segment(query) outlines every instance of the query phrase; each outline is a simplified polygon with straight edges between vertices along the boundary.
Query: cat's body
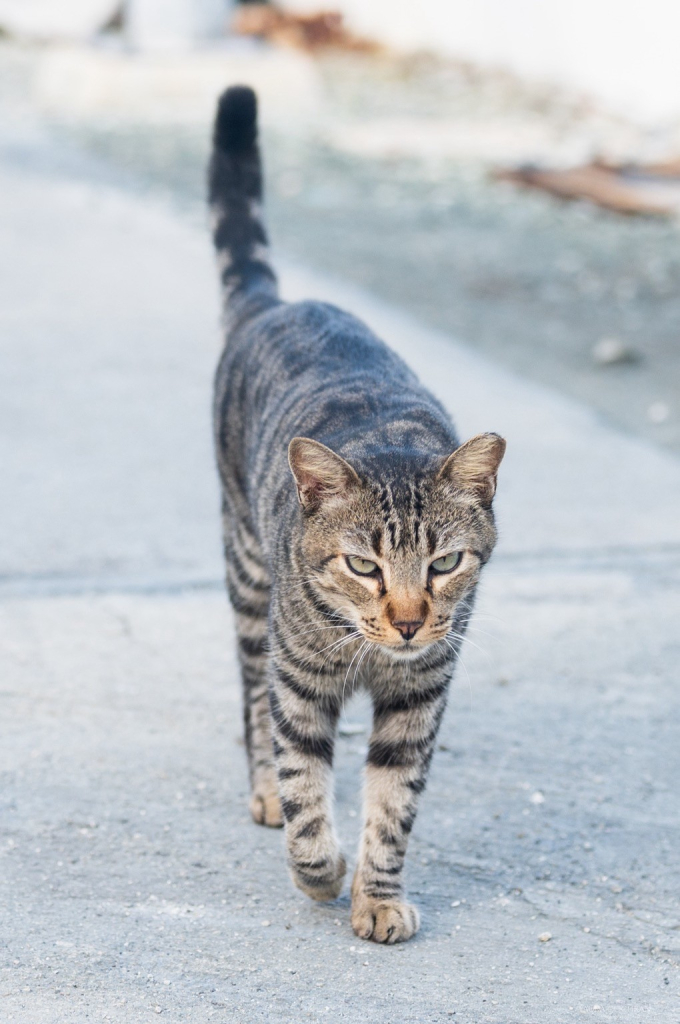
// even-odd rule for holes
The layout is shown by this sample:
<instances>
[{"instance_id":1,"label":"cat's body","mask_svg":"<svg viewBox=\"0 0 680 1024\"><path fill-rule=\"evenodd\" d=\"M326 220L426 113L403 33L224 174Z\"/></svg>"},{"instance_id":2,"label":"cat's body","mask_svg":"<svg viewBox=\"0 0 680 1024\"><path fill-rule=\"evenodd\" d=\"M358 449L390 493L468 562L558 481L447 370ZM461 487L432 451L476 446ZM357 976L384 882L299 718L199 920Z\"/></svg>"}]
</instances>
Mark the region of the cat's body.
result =
<instances>
[{"instance_id":1,"label":"cat's body","mask_svg":"<svg viewBox=\"0 0 680 1024\"><path fill-rule=\"evenodd\" d=\"M403 900L401 873L407 841L429 765L456 656L470 613L479 572L496 541L490 503L504 444L496 435L482 435L460 448L448 416L402 361L354 317L321 302L286 304L279 299L259 215L260 169L255 137L255 99L250 89L234 88L220 100L211 170L211 203L224 292L227 341L217 372L214 405L217 454L222 487L228 588L236 614L244 689L246 735L255 821L273 826L285 822L289 864L296 885L316 900L338 896L346 868L332 826L332 764L335 729L343 700L359 685L371 692L375 722L367 759L364 832L353 887L352 925L359 935L388 943L408 938L418 929L417 911Z\"/></svg>"}]
</instances>

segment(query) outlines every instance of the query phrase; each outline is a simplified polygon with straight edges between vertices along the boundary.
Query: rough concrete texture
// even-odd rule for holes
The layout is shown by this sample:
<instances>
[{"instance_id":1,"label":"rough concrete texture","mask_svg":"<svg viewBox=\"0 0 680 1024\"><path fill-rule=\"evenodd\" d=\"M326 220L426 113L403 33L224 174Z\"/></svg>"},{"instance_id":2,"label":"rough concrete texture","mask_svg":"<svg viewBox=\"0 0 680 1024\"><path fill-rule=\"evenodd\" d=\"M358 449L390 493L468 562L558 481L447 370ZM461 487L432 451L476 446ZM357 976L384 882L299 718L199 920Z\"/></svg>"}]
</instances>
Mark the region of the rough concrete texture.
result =
<instances>
[{"instance_id":1,"label":"rough concrete texture","mask_svg":"<svg viewBox=\"0 0 680 1024\"><path fill-rule=\"evenodd\" d=\"M510 443L498 503L502 536L455 685L411 847L407 881L425 919L417 939L394 949L359 942L350 931L348 895L331 905L313 905L291 887L284 868L281 834L257 828L248 819L237 678L228 605L221 591L217 492L210 448L209 391L218 345L215 279L206 234L170 210L86 179L86 166L68 175L41 134L22 130L0 152L1 354L5 384L0 413L2 596L1 728L0 1019L9 1024L171 1021L374 1021L554 1024L584 1020L627 1024L680 1022L680 911L678 867L679 756L677 672L680 557L680 463L671 455L614 432L584 408L505 372L447 338L426 332L360 293L288 267L283 277L287 294L324 294L368 316L448 402L464 435L483 428L503 430ZM338 821L350 856L357 838L360 771L368 733L348 729L338 744ZM359 702L346 710L345 725L367 725L367 708Z\"/></svg>"}]
</instances>

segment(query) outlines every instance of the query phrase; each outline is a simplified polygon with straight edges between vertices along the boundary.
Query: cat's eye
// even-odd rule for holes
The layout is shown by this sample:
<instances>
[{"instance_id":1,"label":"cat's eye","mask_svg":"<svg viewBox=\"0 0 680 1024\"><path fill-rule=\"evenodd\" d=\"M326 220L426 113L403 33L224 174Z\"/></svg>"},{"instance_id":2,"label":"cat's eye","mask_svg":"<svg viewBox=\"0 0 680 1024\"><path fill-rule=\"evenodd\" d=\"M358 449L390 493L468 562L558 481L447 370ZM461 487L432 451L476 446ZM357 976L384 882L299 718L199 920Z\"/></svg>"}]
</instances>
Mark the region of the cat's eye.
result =
<instances>
[{"instance_id":1,"label":"cat's eye","mask_svg":"<svg viewBox=\"0 0 680 1024\"><path fill-rule=\"evenodd\" d=\"M452 572L460 563L462 556L462 552L453 552L434 560L431 564L430 569L436 574L444 574Z\"/></svg>"},{"instance_id":2,"label":"cat's eye","mask_svg":"<svg viewBox=\"0 0 680 1024\"><path fill-rule=\"evenodd\" d=\"M379 571L379 567L374 561L357 556L347 556L346 560L349 567L352 571L359 575L366 576L376 575Z\"/></svg>"}]
</instances>

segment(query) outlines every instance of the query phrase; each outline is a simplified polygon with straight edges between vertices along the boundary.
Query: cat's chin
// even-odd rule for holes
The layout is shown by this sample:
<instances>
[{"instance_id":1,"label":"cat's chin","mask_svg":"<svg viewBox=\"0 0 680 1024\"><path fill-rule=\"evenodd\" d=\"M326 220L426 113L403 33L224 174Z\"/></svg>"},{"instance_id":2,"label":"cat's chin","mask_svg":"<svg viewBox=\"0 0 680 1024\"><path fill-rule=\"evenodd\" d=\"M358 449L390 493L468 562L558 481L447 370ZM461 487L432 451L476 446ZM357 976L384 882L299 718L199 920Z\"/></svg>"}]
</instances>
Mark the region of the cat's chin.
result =
<instances>
[{"instance_id":1,"label":"cat's chin","mask_svg":"<svg viewBox=\"0 0 680 1024\"><path fill-rule=\"evenodd\" d=\"M416 660L429 652L433 646L433 642L429 643L423 643L414 647L411 643L400 645L376 644L387 656L396 661L411 661Z\"/></svg>"}]
</instances>

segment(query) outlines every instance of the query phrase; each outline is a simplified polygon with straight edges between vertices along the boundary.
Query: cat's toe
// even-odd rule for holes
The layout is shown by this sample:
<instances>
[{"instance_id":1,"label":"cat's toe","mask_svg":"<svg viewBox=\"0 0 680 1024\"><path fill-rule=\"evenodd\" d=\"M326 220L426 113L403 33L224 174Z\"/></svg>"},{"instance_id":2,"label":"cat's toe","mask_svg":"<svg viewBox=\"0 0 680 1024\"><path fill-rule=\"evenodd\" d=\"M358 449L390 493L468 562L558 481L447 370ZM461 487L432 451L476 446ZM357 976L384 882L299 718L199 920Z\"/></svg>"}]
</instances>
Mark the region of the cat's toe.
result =
<instances>
[{"instance_id":1,"label":"cat's toe","mask_svg":"<svg viewBox=\"0 0 680 1024\"><path fill-rule=\"evenodd\" d=\"M355 934L360 938L386 944L392 944L410 939L418 931L420 923L418 911L413 905L400 901L382 902L359 896L353 901L351 922Z\"/></svg>"},{"instance_id":2,"label":"cat's toe","mask_svg":"<svg viewBox=\"0 0 680 1024\"><path fill-rule=\"evenodd\" d=\"M278 793L261 793L256 791L252 794L250 802L250 810L253 820L258 824L274 828L280 828L283 824L283 818L280 799Z\"/></svg>"},{"instance_id":3,"label":"cat's toe","mask_svg":"<svg viewBox=\"0 0 680 1024\"><path fill-rule=\"evenodd\" d=\"M312 863L291 865L291 875L296 886L308 896L316 901L323 902L335 900L341 894L346 868L346 862L343 855L339 854L335 859L322 859Z\"/></svg>"}]
</instances>

